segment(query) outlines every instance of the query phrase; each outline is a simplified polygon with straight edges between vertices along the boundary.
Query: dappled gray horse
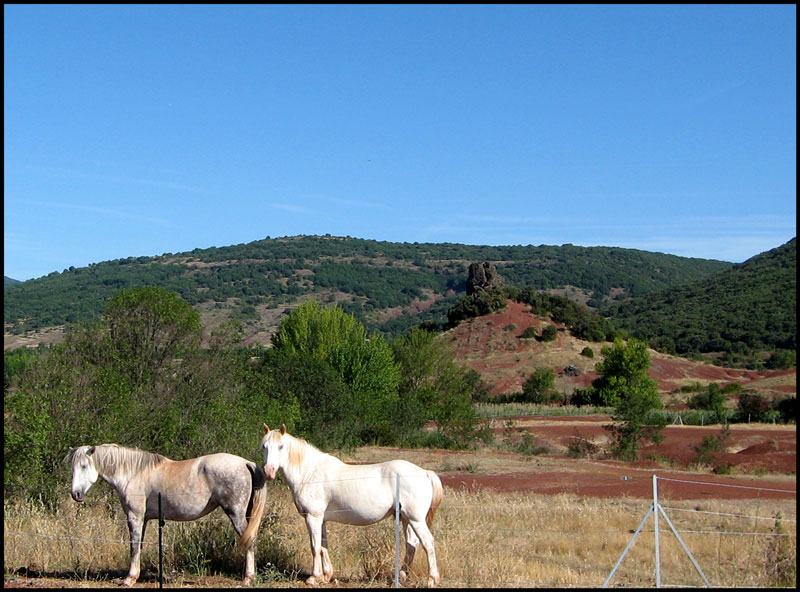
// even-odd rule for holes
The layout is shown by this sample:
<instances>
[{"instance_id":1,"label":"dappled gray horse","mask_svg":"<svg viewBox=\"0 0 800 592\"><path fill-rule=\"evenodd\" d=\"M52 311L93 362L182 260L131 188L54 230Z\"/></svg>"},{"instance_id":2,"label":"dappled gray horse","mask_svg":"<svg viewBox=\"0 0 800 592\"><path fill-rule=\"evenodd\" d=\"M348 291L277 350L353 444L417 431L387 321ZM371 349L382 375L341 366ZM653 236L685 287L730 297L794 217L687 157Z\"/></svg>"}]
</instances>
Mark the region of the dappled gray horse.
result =
<instances>
[{"instance_id":1,"label":"dappled gray horse","mask_svg":"<svg viewBox=\"0 0 800 592\"><path fill-rule=\"evenodd\" d=\"M117 492L126 515L130 532L131 566L123 585L132 586L138 579L140 572L140 557L147 521L158 517L158 494L161 494L163 519L177 521L192 521L206 515L218 507L222 507L240 538L239 543L246 551L244 585L252 585L255 575L255 540L263 513L266 496L265 477L262 469L255 463L235 455L224 453L211 454L187 460L175 461L159 454L113 444L71 448L66 459L72 466L71 495L75 501L82 502L87 492L99 477L109 483Z\"/></svg>"}]
</instances>

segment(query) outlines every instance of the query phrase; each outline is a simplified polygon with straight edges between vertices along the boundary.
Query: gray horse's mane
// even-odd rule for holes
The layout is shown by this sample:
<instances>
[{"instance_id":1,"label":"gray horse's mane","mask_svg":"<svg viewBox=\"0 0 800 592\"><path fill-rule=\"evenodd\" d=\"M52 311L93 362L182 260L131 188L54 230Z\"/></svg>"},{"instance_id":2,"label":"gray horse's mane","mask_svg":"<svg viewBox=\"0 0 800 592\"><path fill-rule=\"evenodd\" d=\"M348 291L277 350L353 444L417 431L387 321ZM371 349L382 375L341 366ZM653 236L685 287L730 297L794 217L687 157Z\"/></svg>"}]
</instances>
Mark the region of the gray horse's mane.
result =
<instances>
[{"instance_id":1,"label":"gray horse's mane","mask_svg":"<svg viewBox=\"0 0 800 592\"><path fill-rule=\"evenodd\" d=\"M131 476L149 468L157 466L168 458L160 454L123 446L112 443L95 446L92 456L99 473L109 475L122 475ZM86 455L86 447L80 447L75 449L71 449L67 456L66 460L70 463Z\"/></svg>"}]
</instances>

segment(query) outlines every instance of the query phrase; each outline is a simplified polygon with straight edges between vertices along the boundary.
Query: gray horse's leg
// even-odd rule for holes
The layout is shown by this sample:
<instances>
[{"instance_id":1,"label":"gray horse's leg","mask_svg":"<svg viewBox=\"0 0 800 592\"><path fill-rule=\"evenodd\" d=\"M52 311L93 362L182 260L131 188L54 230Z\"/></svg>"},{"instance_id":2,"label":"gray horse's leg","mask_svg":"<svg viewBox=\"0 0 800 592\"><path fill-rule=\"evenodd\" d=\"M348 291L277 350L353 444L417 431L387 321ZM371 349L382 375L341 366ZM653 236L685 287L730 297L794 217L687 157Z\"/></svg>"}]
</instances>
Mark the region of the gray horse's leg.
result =
<instances>
[{"instance_id":1,"label":"gray horse's leg","mask_svg":"<svg viewBox=\"0 0 800 592\"><path fill-rule=\"evenodd\" d=\"M128 575L124 580L122 585L129 587L134 585L138 579L140 574L140 560L142 544L146 528L147 521L143 519L143 514L139 515L131 511L128 515L128 523L130 538L131 562Z\"/></svg>"},{"instance_id":2,"label":"gray horse's leg","mask_svg":"<svg viewBox=\"0 0 800 592\"><path fill-rule=\"evenodd\" d=\"M246 515L246 511L247 499L244 505L240 504L235 508L223 508L230 519L236 533L241 537L247 527L248 521ZM245 568L243 581L243 585L247 586L251 586L255 579L255 545L251 545L246 551Z\"/></svg>"}]
</instances>

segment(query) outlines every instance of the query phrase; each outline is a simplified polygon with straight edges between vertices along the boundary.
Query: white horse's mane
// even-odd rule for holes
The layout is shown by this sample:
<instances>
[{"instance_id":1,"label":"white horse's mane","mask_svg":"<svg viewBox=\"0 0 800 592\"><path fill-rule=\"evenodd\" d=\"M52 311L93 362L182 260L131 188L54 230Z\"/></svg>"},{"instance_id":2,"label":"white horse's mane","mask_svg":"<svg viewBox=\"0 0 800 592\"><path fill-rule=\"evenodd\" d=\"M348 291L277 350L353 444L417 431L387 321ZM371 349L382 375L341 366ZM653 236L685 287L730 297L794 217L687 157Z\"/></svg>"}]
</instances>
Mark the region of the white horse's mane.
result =
<instances>
[{"instance_id":1,"label":"white horse's mane","mask_svg":"<svg viewBox=\"0 0 800 592\"><path fill-rule=\"evenodd\" d=\"M154 467L168 459L160 454L110 443L95 446L92 456L99 473L108 475L131 476L146 469ZM86 455L86 447L80 447L70 451L68 457L70 463Z\"/></svg>"},{"instance_id":2,"label":"white horse's mane","mask_svg":"<svg viewBox=\"0 0 800 592\"><path fill-rule=\"evenodd\" d=\"M288 441L290 445L289 454L289 466L294 467L302 465L308 453L323 456L330 456L306 440L286 432L283 437L289 436Z\"/></svg>"}]
</instances>

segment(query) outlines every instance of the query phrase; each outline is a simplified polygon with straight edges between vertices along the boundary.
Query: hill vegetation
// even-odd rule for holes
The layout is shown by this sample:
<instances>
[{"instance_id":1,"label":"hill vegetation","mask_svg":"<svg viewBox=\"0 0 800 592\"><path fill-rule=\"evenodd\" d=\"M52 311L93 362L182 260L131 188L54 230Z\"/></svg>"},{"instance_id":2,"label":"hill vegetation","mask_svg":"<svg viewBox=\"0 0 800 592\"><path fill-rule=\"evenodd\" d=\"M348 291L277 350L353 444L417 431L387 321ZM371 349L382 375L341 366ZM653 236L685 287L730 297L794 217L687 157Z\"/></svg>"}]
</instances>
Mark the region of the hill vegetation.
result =
<instances>
[{"instance_id":1,"label":"hill vegetation","mask_svg":"<svg viewBox=\"0 0 800 592\"><path fill-rule=\"evenodd\" d=\"M730 263L610 247L542 246L474 246L454 244L400 243L327 236L303 236L261 240L229 247L198 249L183 253L121 259L73 268L4 288L4 320L6 332L18 334L47 327L97 320L109 298L121 288L158 286L177 293L190 305L211 307L225 316L257 325L266 310L295 305L308 298L336 303L371 328L388 335L403 334L407 329L429 319L442 320L465 287L467 266L474 261L492 261L508 286L541 290L570 289L591 305L598 305L605 300L641 296L730 268ZM445 298L450 299L436 307L430 306Z\"/></svg>"},{"instance_id":2,"label":"hill vegetation","mask_svg":"<svg viewBox=\"0 0 800 592\"><path fill-rule=\"evenodd\" d=\"M475 246L444 243L395 243L325 235L273 238L227 247L200 249L182 253L120 259L52 273L44 277L4 287L4 322L6 335L20 335L56 326L73 326L97 320L109 299L122 288L157 286L175 293L201 313L207 333L228 321L242 322L246 341L266 344L286 313L308 300L337 305L372 331L389 338L403 335L416 325L440 330L471 316L485 313L509 298L529 304L540 314L568 326L576 336L592 341L611 341L616 335L637 337L659 351L698 358L705 357L726 365L779 368L795 366L796 338L796 240L739 264L608 247L544 246ZM503 280L503 293L466 297L466 269L475 261L491 262Z\"/></svg>"},{"instance_id":3,"label":"hill vegetation","mask_svg":"<svg viewBox=\"0 0 800 592\"><path fill-rule=\"evenodd\" d=\"M790 367L795 365L796 337L796 238L781 246L754 257L745 262L711 276L621 302L606 304L599 309L602 314L613 319L616 326L641 339L646 339L655 350L691 357L711 352L723 352L723 362L732 365L741 364L754 351L774 352L766 362L768 367Z\"/></svg>"}]
</instances>

